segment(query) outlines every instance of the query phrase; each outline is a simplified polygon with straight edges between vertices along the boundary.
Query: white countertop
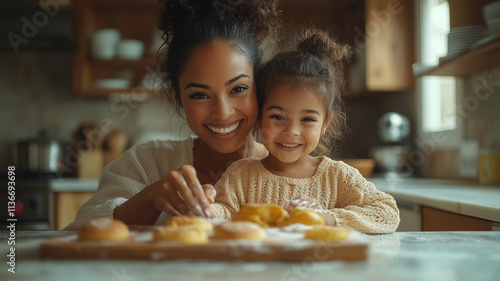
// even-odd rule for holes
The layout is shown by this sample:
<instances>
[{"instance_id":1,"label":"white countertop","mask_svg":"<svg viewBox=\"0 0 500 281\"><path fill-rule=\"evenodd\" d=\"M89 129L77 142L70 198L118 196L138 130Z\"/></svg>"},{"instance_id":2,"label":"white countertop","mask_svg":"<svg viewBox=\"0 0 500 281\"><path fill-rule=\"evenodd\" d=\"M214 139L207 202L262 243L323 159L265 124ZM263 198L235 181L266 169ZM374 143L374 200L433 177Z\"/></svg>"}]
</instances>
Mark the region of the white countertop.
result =
<instances>
[{"instance_id":1,"label":"white countertop","mask_svg":"<svg viewBox=\"0 0 500 281\"><path fill-rule=\"evenodd\" d=\"M53 179L49 180L49 185L50 189L54 192L94 192L97 190L98 184L99 179L94 179L72 178L62 178L58 179Z\"/></svg>"},{"instance_id":2,"label":"white countertop","mask_svg":"<svg viewBox=\"0 0 500 281\"><path fill-rule=\"evenodd\" d=\"M464 215L476 217L496 222L500 222L500 185L485 185L462 181L439 180L433 179L419 179L407 178L388 180L384 178L372 178L368 179L375 184L379 190L386 192L398 199L418 204Z\"/></svg>"},{"instance_id":3,"label":"white countertop","mask_svg":"<svg viewBox=\"0 0 500 281\"><path fill-rule=\"evenodd\" d=\"M3 231L0 235L0 254L3 258L4 264L0 273L0 280L70 280L74 281L87 280L216 280L347 280L355 281L362 280L439 281L445 280L468 281L472 280L497 281L500 275L500 232L402 232L384 235L366 235L370 245L368 260L357 262L345 262L339 261L323 262L318 259L325 253L319 249L319 254L306 262L298 263L270 262L228 262L154 261L96 260L42 260L38 258L39 245L44 241L43 237L55 235L64 235L66 232L16 232L16 274L8 272L5 262L10 249L6 241L9 236L9 232Z\"/></svg>"}]
</instances>

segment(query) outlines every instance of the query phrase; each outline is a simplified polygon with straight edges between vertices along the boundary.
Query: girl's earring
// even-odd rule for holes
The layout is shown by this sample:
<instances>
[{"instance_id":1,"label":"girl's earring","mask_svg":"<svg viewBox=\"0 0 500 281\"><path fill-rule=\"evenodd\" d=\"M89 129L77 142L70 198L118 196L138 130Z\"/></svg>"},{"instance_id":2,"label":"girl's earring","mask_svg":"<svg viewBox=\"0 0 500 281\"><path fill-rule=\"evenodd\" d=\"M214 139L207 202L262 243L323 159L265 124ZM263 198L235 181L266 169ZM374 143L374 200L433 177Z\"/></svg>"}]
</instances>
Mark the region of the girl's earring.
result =
<instances>
[{"instance_id":1,"label":"girl's earring","mask_svg":"<svg viewBox=\"0 0 500 281\"><path fill-rule=\"evenodd\" d=\"M325 131L322 131L321 136L324 136L325 135Z\"/></svg>"}]
</instances>

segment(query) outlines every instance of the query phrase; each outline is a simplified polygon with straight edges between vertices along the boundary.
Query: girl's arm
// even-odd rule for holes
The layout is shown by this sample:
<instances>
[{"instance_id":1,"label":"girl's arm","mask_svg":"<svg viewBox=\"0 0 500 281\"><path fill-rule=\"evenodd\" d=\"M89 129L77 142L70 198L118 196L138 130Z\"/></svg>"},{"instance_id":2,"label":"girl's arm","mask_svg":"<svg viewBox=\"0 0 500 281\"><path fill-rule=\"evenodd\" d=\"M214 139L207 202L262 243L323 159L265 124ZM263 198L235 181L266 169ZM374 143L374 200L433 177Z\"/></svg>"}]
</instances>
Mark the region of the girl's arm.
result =
<instances>
[{"instance_id":1,"label":"girl's arm","mask_svg":"<svg viewBox=\"0 0 500 281\"><path fill-rule=\"evenodd\" d=\"M312 209L316 211L323 217L326 225L334 226L337 225L347 226L365 233L389 233L394 232L399 224L399 211L393 197L376 189L375 185L362 177L357 170L350 168L346 176L334 179L330 187L332 189L331 198L320 198L320 200L306 196L299 197L290 201L288 208L292 209L298 207L302 207ZM326 202L325 209L320 202Z\"/></svg>"},{"instance_id":2,"label":"girl's arm","mask_svg":"<svg viewBox=\"0 0 500 281\"><path fill-rule=\"evenodd\" d=\"M330 202L336 204L333 206L328 206L328 210L324 211L324 216L331 216L335 220L337 225L341 225L348 226L365 233L391 233L395 231L398 226L400 221L399 214L399 210L393 197L387 193L377 190L374 184L368 181L354 168L350 168L349 172L344 179L338 178L336 183L337 189L337 199L335 203L332 199Z\"/></svg>"},{"instance_id":3,"label":"girl's arm","mask_svg":"<svg viewBox=\"0 0 500 281\"><path fill-rule=\"evenodd\" d=\"M235 163L230 166L215 185L216 196L215 197L215 203L211 205L212 217L219 217L227 219L231 219L232 216L240 211L242 205L246 203L244 188L241 178L242 174L237 171L236 170L238 163Z\"/></svg>"}]
</instances>

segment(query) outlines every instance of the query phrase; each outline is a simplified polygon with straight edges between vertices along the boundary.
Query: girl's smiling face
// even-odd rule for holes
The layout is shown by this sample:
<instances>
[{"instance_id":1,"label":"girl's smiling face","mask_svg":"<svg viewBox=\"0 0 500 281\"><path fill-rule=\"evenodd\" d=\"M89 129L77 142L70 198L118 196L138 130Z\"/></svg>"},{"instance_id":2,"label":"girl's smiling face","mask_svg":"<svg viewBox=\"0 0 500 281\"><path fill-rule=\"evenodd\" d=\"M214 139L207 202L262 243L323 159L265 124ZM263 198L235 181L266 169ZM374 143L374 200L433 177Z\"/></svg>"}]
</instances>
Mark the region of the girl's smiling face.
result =
<instances>
[{"instance_id":1,"label":"girl's smiling face","mask_svg":"<svg viewBox=\"0 0 500 281\"><path fill-rule=\"evenodd\" d=\"M262 118L259 124L261 131L262 142L269 152L270 156L283 163L290 164L299 164L315 149L319 142L322 133L330 122L332 117L331 113L325 120L325 114L324 107L318 95L303 87L295 86L285 83L283 83L270 89L270 91L262 108Z\"/></svg>"},{"instance_id":2,"label":"girl's smiling face","mask_svg":"<svg viewBox=\"0 0 500 281\"><path fill-rule=\"evenodd\" d=\"M192 131L197 135L214 150L221 153L231 153L237 151L247 138L251 130L255 125L258 115L258 109L254 79L254 74L252 65L241 53L236 45L221 41L214 41L195 48L191 56L184 66L184 70L179 77L179 85L181 102L186 114L188 124Z\"/></svg>"}]
</instances>

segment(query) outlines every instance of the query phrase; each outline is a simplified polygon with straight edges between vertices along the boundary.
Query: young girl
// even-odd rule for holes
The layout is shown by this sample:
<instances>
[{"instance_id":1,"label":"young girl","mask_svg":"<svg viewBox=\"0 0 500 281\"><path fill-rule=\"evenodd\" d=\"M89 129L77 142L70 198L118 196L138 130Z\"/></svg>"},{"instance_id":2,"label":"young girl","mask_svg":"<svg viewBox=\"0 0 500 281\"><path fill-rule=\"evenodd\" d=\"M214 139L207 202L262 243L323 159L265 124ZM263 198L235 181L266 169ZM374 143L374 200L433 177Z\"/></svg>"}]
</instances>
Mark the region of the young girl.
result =
<instances>
[{"instance_id":1,"label":"young girl","mask_svg":"<svg viewBox=\"0 0 500 281\"><path fill-rule=\"evenodd\" d=\"M389 195L378 190L355 169L340 161L335 161L325 156L314 157L310 155L314 150L328 152L324 142L320 144L320 140L337 139L341 136L340 131L345 119L342 111L341 96L344 83L341 68L341 60L350 54L348 48L340 46L325 33L318 30L309 30L298 44L296 51L280 53L263 67L258 77L258 93L260 112L258 127L260 127L262 142L269 152L268 156L262 159L242 159L232 164L216 185L217 195L211 209L215 216L229 218L240 210L241 206L248 203L268 203L290 208L301 206L316 209L325 220L327 225L344 225L366 233L389 233L395 231L399 223L399 211L393 198Z\"/></svg>"}]
</instances>

